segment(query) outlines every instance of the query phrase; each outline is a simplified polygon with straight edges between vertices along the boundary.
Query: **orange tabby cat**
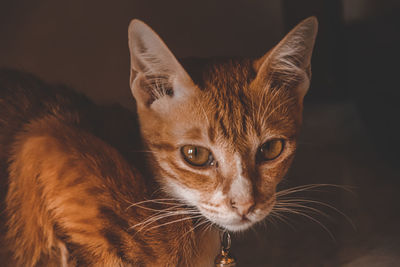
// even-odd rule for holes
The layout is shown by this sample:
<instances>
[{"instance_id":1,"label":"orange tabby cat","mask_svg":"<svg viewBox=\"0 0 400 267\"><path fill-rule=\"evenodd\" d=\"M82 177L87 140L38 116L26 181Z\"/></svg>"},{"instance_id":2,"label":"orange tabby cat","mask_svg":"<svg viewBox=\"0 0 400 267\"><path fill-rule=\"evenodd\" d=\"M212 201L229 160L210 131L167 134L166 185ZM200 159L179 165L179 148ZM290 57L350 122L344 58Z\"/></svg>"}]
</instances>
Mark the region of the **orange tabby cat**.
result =
<instances>
[{"instance_id":1,"label":"orange tabby cat","mask_svg":"<svg viewBox=\"0 0 400 267\"><path fill-rule=\"evenodd\" d=\"M189 64L186 71L155 32L141 21L133 20L129 28L129 44L131 56L131 88L137 104L137 119L121 110L98 108L84 97L67 89L47 85L27 74L3 70L0 75L0 180L6 194L1 221L7 248L13 261L12 266L211 266L218 249L218 229L210 224L232 231L241 231L264 219L274 206L276 186L288 170L296 148L296 140L301 123L302 103L310 82L310 60L317 30L316 18L308 18L295 27L279 44L258 60L234 59L205 64L191 68Z\"/></svg>"}]
</instances>

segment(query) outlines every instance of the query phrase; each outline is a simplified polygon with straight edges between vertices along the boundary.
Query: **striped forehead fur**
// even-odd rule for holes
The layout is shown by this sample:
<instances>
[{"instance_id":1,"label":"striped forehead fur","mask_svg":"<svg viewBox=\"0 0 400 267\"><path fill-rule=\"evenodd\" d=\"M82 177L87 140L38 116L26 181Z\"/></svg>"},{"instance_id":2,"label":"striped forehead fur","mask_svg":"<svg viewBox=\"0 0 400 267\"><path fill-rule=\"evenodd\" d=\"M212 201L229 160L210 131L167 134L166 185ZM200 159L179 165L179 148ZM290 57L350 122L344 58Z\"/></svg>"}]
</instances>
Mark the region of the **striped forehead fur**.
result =
<instances>
[{"instance_id":1,"label":"striped forehead fur","mask_svg":"<svg viewBox=\"0 0 400 267\"><path fill-rule=\"evenodd\" d=\"M211 142L218 135L231 142L235 142L239 147L241 142L245 142L244 137L251 132L255 132L258 136L262 136L266 130L287 128L289 135L293 135L296 122L292 116L291 111L298 113L296 97L292 95L290 91L275 87L276 83L267 81L257 82L256 77L256 71L253 65L253 61L248 59L231 59L215 61L212 64L204 65L200 68L194 70L184 64L195 83L205 94L201 104L209 111L210 115L209 135ZM243 148L249 146L243 143Z\"/></svg>"}]
</instances>

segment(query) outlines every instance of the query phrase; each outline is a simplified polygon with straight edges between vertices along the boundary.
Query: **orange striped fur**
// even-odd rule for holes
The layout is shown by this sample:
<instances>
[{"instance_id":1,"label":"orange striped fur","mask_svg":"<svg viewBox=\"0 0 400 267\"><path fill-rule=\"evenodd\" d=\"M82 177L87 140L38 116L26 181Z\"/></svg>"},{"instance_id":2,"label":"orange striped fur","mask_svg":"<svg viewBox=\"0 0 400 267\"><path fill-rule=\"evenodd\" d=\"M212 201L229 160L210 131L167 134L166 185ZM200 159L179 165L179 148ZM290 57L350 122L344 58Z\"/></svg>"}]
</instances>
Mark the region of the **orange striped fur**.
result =
<instances>
[{"instance_id":1,"label":"orange striped fur","mask_svg":"<svg viewBox=\"0 0 400 267\"><path fill-rule=\"evenodd\" d=\"M203 63L178 62L159 37L144 23L134 20L129 27L129 40L131 56L131 88L137 104L137 114L133 115L120 108L104 108L96 106L84 97L68 89L48 85L28 74L4 70L0 72L0 184L2 191L1 236L3 247L8 253L11 266L211 266L218 249L218 228L224 228L233 231L242 231L265 218L274 206L276 186L288 170L296 148L296 140L301 123L302 101L310 82L310 60L317 27L315 18L309 18L298 25L273 49L258 60L234 59ZM213 159L208 166L192 166L183 157L181 148L187 145L201 146L209 150ZM277 158L267 161L259 161L260 146L272 139L283 140L283 149Z\"/></svg>"}]
</instances>

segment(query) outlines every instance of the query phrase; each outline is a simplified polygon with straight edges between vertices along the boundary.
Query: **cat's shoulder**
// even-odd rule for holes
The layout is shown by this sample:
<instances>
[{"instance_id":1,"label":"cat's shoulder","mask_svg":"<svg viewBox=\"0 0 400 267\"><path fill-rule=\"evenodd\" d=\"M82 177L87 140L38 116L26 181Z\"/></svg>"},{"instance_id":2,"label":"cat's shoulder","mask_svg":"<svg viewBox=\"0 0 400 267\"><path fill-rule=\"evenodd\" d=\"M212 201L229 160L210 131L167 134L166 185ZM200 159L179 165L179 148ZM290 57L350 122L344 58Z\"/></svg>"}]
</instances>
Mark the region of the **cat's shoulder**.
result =
<instances>
[{"instance_id":1,"label":"cat's shoulder","mask_svg":"<svg viewBox=\"0 0 400 267\"><path fill-rule=\"evenodd\" d=\"M135 151L140 150L140 134L135 113L119 105L104 106L96 104L83 94L63 85L47 83L37 76L27 72L11 69L0 69L0 115L0 125L3 130L0 133L0 142L7 146L12 146L15 151L27 148L42 147L43 152L41 157L46 158L46 149L50 149L59 156L66 158L72 155L91 154L100 159L117 152L123 156L120 160L124 159L132 163L142 162L141 156Z\"/></svg>"}]
</instances>

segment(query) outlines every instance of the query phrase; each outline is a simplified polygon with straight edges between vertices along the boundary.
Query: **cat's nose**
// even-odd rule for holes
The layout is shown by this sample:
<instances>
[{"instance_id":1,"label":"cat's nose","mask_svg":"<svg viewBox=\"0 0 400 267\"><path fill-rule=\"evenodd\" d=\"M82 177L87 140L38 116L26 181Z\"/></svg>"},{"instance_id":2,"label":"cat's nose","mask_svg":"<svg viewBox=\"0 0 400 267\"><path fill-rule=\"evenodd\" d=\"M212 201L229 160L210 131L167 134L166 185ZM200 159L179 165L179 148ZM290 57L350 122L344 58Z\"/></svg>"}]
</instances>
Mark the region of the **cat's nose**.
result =
<instances>
[{"instance_id":1,"label":"cat's nose","mask_svg":"<svg viewBox=\"0 0 400 267\"><path fill-rule=\"evenodd\" d=\"M243 201L237 201L231 200L231 205L232 209L234 209L238 215L239 215L243 218L245 218L254 208L255 204L253 199L249 200Z\"/></svg>"}]
</instances>

